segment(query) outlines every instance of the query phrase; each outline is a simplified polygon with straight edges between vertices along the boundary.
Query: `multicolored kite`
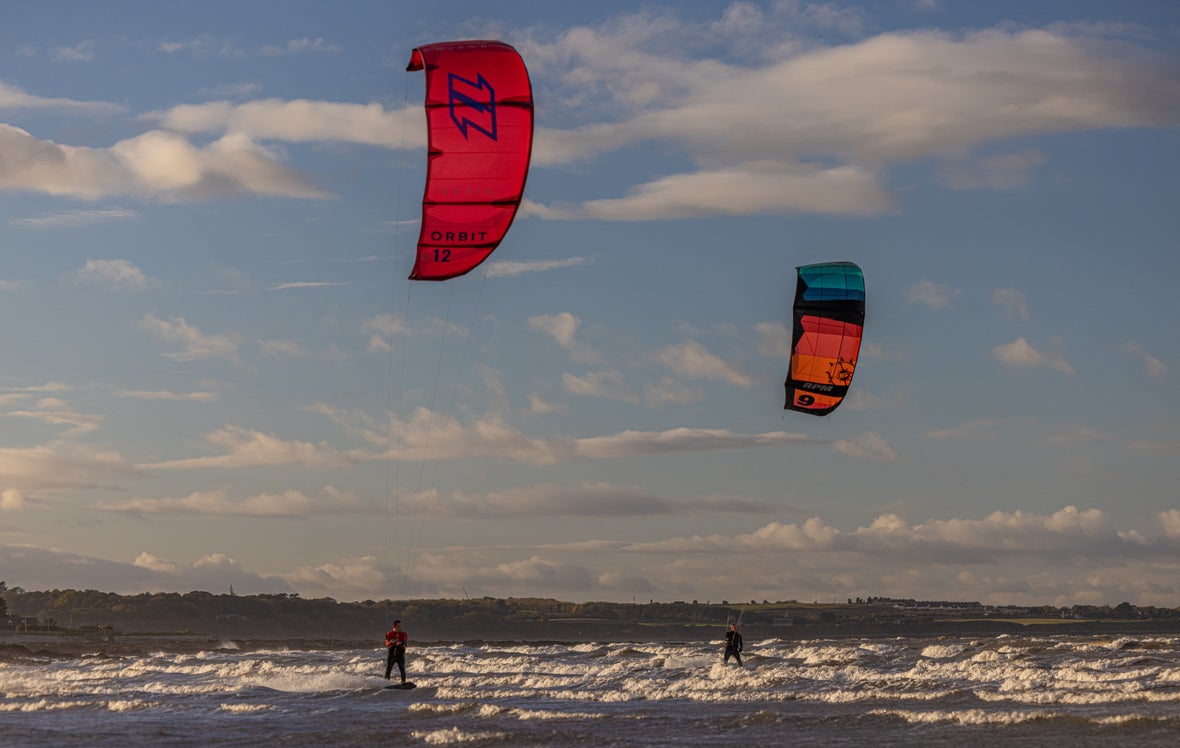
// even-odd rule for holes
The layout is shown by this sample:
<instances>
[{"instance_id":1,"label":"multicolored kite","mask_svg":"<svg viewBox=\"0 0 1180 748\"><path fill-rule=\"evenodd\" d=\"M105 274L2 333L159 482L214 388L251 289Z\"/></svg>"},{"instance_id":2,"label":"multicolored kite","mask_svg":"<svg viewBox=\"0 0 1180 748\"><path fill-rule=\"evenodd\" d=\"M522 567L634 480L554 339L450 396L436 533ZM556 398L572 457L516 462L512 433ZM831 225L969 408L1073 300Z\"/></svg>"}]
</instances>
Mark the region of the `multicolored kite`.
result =
<instances>
[{"instance_id":1,"label":"multicolored kite","mask_svg":"<svg viewBox=\"0 0 1180 748\"><path fill-rule=\"evenodd\" d=\"M498 41L459 41L430 44L414 49L406 71L426 70L425 106L428 130L428 163L417 257L410 278L418 280L443 280L463 275L482 263L498 245L511 225L520 203L529 166L533 133L533 104L530 80L522 59L513 47Z\"/></svg>"},{"instance_id":2,"label":"multicolored kite","mask_svg":"<svg viewBox=\"0 0 1180 748\"><path fill-rule=\"evenodd\" d=\"M841 403L848 392L855 369L862 336L865 313L865 287L863 273L856 264L849 262L830 262L797 267L798 277L794 302L792 348L789 373L786 383L786 409L817 415L828 415Z\"/></svg>"}]
</instances>

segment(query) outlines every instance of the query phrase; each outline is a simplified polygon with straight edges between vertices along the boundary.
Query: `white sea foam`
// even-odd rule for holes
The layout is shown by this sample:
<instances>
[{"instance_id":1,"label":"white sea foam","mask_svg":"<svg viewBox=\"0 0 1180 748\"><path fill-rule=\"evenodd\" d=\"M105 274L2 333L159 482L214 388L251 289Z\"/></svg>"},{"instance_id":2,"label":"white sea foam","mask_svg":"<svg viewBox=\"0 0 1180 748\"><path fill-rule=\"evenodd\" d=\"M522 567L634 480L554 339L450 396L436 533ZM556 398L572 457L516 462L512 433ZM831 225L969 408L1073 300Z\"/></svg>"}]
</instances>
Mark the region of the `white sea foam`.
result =
<instances>
[{"instance_id":1,"label":"white sea foam","mask_svg":"<svg viewBox=\"0 0 1180 748\"><path fill-rule=\"evenodd\" d=\"M419 712L434 715L442 715L459 713L475 709L477 705L471 702L460 702L445 704L444 703L416 703L409 705L408 711L413 712Z\"/></svg>"},{"instance_id":2,"label":"white sea foam","mask_svg":"<svg viewBox=\"0 0 1180 748\"><path fill-rule=\"evenodd\" d=\"M46 698L31 702L13 702L0 704L0 712L37 712L63 710L91 706L93 702L83 701L60 701Z\"/></svg>"},{"instance_id":3,"label":"white sea foam","mask_svg":"<svg viewBox=\"0 0 1180 748\"><path fill-rule=\"evenodd\" d=\"M965 725L1016 725L1033 721L1057 719L1060 715L1042 711L1027 712L1023 711L1011 711L991 712L979 709L957 710L919 711L894 709L875 709L870 713L876 716L887 716L900 718L911 724L926 724L947 722Z\"/></svg>"},{"instance_id":4,"label":"white sea foam","mask_svg":"<svg viewBox=\"0 0 1180 748\"><path fill-rule=\"evenodd\" d=\"M519 709L512 709L511 714L521 720L552 720L575 719L591 719L602 718L606 716L600 713L582 712L571 712L547 710Z\"/></svg>"},{"instance_id":5,"label":"white sea foam","mask_svg":"<svg viewBox=\"0 0 1180 748\"><path fill-rule=\"evenodd\" d=\"M1180 640L1117 640L1084 637L1058 638L1009 637L993 639L913 639L814 641L803 642L768 639L747 651L746 667L722 664L718 647L700 643L624 643L580 645L419 645L410 656L410 674L420 688L406 692L383 691L384 650L312 651L225 651L0 663L0 708L6 724L52 712L52 720L97 720L111 726L115 712L183 711L208 719L234 720L235 730L301 717L350 720L370 713L383 724L391 714L410 714L418 745L510 741L525 731L535 743L537 731L587 730L586 723L599 722L602 737L616 734L607 716L643 721L650 711L726 722L741 713L743 725L754 715L774 727L791 702L808 702L807 711L857 722L870 713L902 724L1020 726L1022 730L1073 730L1077 724L1101 725L1115 735L1160 729L1153 720L1180 725ZM1036 727L1037 721L1054 721L1054 727Z\"/></svg>"},{"instance_id":6,"label":"white sea foam","mask_svg":"<svg viewBox=\"0 0 1180 748\"><path fill-rule=\"evenodd\" d=\"M491 717L507 712L509 708L491 704L481 704L475 711L475 715L482 717Z\"/></svg>"},{"instance_id":7,"label":"white sea foam","mask_svg":"<svg viewBox=\"0 0 1180 748\"><path fill-rule=\"evenodd\" d=\"M787 653L787 657L802 660L804 664L811 665L848 663L856 661L860 655L855 648L843 646L816 646L804 645L795 648Z\"/></svg>"},{"instance_id":8,"label":"white sea foam","mask_svg":"<svg viewBox=\"0 0 1180 748\"><path fill-rule=\"evenodd\" d=\"M465 731L458 728L448 728L431 731L414 731L410 733L411 737L422 741L428 745L448 745L486 741L496 741L504 738L506 734L499 732L487 732Z\"/></svg>"},{"instance_id":9,"label":"white sea foam","mask_svg":"<svg viewBox=\"0 0 1180 748\"><path fill-rule=\"evenodd\" d=\"M1015 693L1011 692L991 693L984 691L976 691L975 695L983 701L994 702L1014 702L1033 705L1098 705L1122 703L1180 703L1180 693L1170 692L1134 690L1121 691L1113 689L1106 689L1087 692L1075 692L1064 689L1038 689L1030 691Z\"/></svg>"},{"instance_id":10,"label":"white sea foam","mask_svg":"<svg viewBox=\"0 0 1180 748\"><path fill-rule=\"evenodd\" d=\"M952 645L931 645L924 648L921 653L922 656L933 659L947 659L956 657L966 651L967 647L962 644L954 644Z\"/></svg>"},{"instance_id":11,"label":"white sea foam","mask_svg":"<svg viewBox=\"0 0 1180 748\"><path fill-rule=\"evenodd\" d=\"M875 701L893 700L910 702L935 701L946 698L954 693L953 691L938 691L904 692L896 693L880 691L842 691L814 694L800 693L797 698L836 704Z\"/></svg>"},{"instance_id":12,"label":"white sea foam","mask_svg":"<svg viewBox=\"0 0 1180 748\"><path fill-rule=\"evenodd\" d=\"M221 711L230 713L241 714L264 712L274 709L274 706L269 704L231 704L223 703L218 707Z\"/></svg>"},{"instance_id":13,"label":"white sea foam","mask_svg":"<svg viewBox=\"0 0 1180 748\"><path fill-rule=\"evenodd\" d=\"M129 712L149 709L155 707L160 706L160 702L150 702L139 699L121 699L108 701L105 707L112 712Z\"/></svg>"},{"instance_id":14,"label":"white sea foam","mask_svg":"<svg viewBox=\"0 0 1180 748\"><path fill-rule=\"evenodd\" d=\"M1124 715L1114 715L1102 717L1097 717L1092 720L1095 724L1112 726L1132 724L1141 722L1146 723L1167 723L1180 722L1180 718L1174 717L1155 717L1138 714L1128 714Z\"/></svg>"}]
</instances>

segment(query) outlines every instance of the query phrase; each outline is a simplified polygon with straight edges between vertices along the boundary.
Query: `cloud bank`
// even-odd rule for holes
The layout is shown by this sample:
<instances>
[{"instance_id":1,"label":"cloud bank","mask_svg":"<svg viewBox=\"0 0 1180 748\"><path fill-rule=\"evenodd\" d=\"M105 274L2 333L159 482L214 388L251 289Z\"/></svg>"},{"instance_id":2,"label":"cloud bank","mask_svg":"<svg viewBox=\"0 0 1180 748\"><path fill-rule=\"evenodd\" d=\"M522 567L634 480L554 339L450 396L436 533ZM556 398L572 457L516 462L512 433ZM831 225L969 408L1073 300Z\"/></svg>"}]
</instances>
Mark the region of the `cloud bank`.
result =
<instances>
[{"instance_id":1,"label":"cloud bank","mask_svg":"<svg viewBox=\"0 0 1180 748\"><path fill-rule=\"evenodd\" d=\"M639 594L657 599L838 601L871 595L982 602L986 604L1104 604L1173 605L1180 588L1180 510L1161 511L1150 530L1118 529L1103 511L1067 506L1050 514L1000 510L981 518L931 519L913 524L894 513L881 514L868 524L844 530L816 516L797 523L769 522L747 533L667 538L645 542L595 540L519 547L422 548L415 551L406 595L457 597L465 590L491 596L551 596L566 600L628 600ZM142 552L132 561L105 561L67 552L0 544L0 563L8 584L28 589L89 588L115 592L234 588L243 593L294 591L309 597L330 596L340 600L380 599L392 574L401 579L406 570L386 566L375 556L334 559L285 570L249 571L225 555L208 554L187 565ZM632 513L666 511L668 502L640 491L585 484L556 492L569 513L592 515L588 500L636 503ZM445 511L523 511L554 487L539 487L537 492L452 498Z\"/></svg>"}]
</instances>

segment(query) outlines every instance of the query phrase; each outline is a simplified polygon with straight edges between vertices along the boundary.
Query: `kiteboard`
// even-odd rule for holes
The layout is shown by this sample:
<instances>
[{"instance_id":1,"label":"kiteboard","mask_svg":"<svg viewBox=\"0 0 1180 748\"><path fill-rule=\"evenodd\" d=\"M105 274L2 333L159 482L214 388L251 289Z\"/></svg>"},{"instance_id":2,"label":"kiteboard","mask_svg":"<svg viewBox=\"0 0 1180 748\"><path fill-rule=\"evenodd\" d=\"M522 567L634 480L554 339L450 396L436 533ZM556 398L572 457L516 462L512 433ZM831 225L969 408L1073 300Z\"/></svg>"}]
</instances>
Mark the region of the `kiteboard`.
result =
<instances>
[{"instance_id":1,"label":"kiteboard","mask_svg":"<svg viewBox=\"0 0 1180 748\"><path fill-rule=\"evenodd\" d=\"M385 686L384 687L385 690L407 690L416 688L416 683L409 681L402 683L397 683Z\"/></svg>"}]
</instances>

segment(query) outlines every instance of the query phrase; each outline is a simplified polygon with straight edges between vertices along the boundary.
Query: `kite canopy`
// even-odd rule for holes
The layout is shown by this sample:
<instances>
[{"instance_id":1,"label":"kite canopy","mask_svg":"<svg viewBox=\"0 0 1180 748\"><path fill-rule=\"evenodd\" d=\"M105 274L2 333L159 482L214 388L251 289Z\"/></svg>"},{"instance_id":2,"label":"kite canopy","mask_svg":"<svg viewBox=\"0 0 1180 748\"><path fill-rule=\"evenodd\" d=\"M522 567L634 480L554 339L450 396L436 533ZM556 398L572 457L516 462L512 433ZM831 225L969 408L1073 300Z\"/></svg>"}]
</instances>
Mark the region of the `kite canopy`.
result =
<instances>
[{"instance_id":1,"label":"kite canopy","mask_svg":"<svg viewBox=\"0 0 1180 748\"><path fill-rule=\"evenodd\" d=\"M417 256L410 278L418 280L443 280L463 275L482 263L500 243L511 225L520 203L529 165L533 132L533 102L529 77L521 57L512 46L496 41L457 41L424 45L413 50L407 71L426 70L425 108L428 132L428 162Z\"/></svg>"},{"instance_id":2,"label":"kite canopy","mask_svg":"<svg viewBox=\"0 0 1180 748\"><path fill-rule=\"evenodd\" d=\"M865 287L863 273L856 264L849 262L832 262L799 266L793 312L793 329L790 368L786 384L786 409L817 415L828 415L841 403L848 392L855 369L862 336L865 313Z\"/></svg>"}]
</instances>

